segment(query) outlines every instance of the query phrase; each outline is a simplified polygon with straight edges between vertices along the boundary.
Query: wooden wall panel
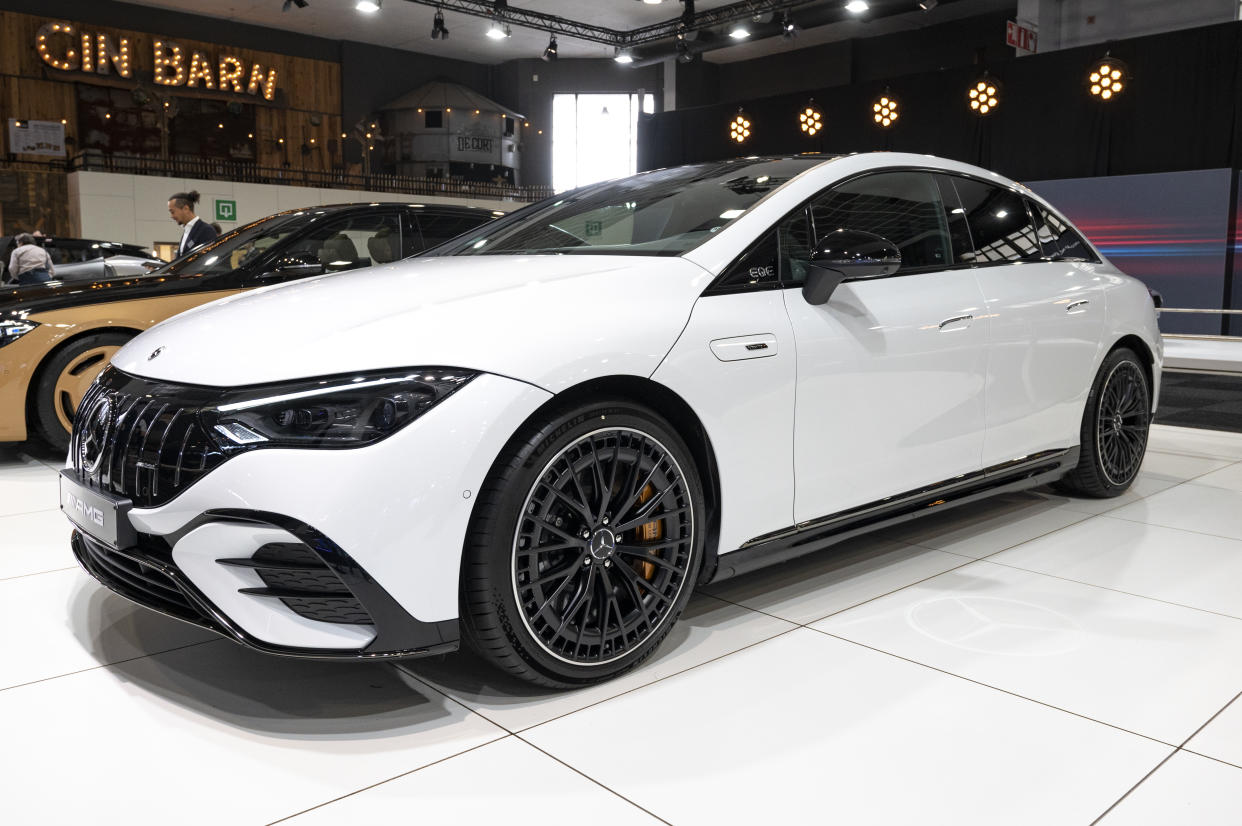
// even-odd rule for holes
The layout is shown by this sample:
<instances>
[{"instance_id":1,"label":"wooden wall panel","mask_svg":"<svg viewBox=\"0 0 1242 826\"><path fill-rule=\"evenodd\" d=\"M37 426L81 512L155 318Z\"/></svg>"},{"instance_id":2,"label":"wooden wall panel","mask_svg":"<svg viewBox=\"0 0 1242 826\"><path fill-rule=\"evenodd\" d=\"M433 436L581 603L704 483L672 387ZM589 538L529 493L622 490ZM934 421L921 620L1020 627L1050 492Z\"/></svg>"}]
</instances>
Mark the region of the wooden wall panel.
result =
<instances>
[{"instance_id":1,"label":"wooden wall panel","mask_svg":"<svg viewBox=\"0 0 1242 826\"><path fill-rule=\"evenodd\" d=\"M126 80L114 74L102 75L60 71L43 62L36 49L36 32L43 23L75 21L0 11L0 119L14 118L67 121L67 135L77 135L75 83L85 83L133 88L140 84L153 92L188 97L211 97L256 106L258 161L261 165L281 166L286 160L294 167L329 168L340 159L340 150L330 151L333 139L339 144L341 104L341 71L338 63L257 51L174 37L188 60L192 51L201 51L215 66L222 55L235 56L247 66L247 78L254 62L278 72L276 100L268 102L260 96L229 94L201 88L169 87L152 83L152 52L155 39L171 40L156 34L87 24L78 29L107 35L117 44L122 36L130 40L135 77ZM3 140L7 152L7 128ZM302 153L304 143L310 152Z\"/></svg>"}]
</instances>

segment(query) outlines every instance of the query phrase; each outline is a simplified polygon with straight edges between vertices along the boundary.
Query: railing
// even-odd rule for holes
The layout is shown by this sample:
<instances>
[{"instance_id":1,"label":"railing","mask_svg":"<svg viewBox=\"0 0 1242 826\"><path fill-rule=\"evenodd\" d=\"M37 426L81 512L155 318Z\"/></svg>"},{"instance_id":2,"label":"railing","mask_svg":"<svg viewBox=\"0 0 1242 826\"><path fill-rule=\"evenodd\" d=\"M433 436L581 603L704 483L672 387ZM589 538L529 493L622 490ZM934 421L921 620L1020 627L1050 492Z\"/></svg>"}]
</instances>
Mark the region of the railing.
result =
<instances>
[{"instance_id":1,"label":"railing","mask_svg":"<svg viewBox=\"0 0 1242 826\"><path fill-rule=\"evenodd\" d=\"M1209 309L1160 307L1158 313L1223 315L1228 316L1242 316L1242 310L1232 309ZM1231 342L1242 342L1242 336L1214 334L1164 333L1163 337L1167 339L1226 341Z\"/></svg>"},{"instance_id":2,"label":"railing","mask_svg":"<svg viewBox=\"0 0 1242 826\"><path fill-rule=\"evenodd\" d=\"M458 197L524 202L538 201L553 194L551 186L516 186L487 182L476 182L445 178L427 178L388 174L359 174L340 170L304 169L293 167L264 167L250 162L212 159L195 156L175 156L167 157L117 154L86 150L65 161L6 161L4 168L105 172L252 183L273 184L419 195Z\"/></svg>"}]
</instances>

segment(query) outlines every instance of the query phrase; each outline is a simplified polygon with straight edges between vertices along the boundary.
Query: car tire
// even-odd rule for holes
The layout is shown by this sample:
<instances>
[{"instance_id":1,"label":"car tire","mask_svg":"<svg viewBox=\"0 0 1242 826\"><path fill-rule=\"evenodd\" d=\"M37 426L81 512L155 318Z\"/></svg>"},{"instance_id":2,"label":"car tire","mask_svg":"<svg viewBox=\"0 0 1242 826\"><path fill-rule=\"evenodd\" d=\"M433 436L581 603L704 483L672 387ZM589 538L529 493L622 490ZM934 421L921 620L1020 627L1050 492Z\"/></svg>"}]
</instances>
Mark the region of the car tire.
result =
<instances>
[{"instance_id":1,"label":"car tire","mask_svg":"<svg viewBox=\"0 0 1242 826\"><path fill-rule=\"evenodd\" d=\"M628 401L615 400L574 405L520 430L501 453L480 492L464 546L460 597L463 638L485 660L517 677L545 687L570 688L608 680L634 668L650 656L668 634L687 603L701 563L705 522L705 496L692 455L674 429L655 412Z\"/></svg>"},{"instance_id":2,"label":"car tire","mask_svg":"<svg viewBox=\"0 0 1242 826\"><path fill-rule=\"evenodd\" d=\"M1058 489L1071 494L1096 498L1108 498L1118 496L1128 489L1139 471L1145 452L1151 420L1150 385L1145 364L1134 351L1124 347L1113 350L1104 360L1087 398L1080 433L1080 454L1077 466L1055 485Z\"/></svg>"},{"instance_id":3,"label":"car tire","mask_svg":"<svg viewBox=\"0 0 1242 826\"><path fill-rule=\"evenodd\" d=\"M99 373L117 350L133 337L128 334L117 332L103 332L75 339L55 352L41 370L33 401L37 430L44 440L54 448L64 451L68 449L74 413L84 394Z\"/></svg>"}]
</instances>

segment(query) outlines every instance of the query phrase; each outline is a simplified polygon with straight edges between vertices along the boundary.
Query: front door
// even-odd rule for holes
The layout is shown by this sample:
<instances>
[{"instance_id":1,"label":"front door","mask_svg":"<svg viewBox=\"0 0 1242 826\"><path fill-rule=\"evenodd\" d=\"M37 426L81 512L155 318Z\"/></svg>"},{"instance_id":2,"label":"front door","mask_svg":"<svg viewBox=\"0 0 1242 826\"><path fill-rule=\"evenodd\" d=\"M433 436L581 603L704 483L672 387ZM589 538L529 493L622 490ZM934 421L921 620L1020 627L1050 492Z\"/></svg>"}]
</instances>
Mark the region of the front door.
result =
<instances>
[{"instance_id":1,"label":"front door","mask_svg":"<svg viewBox=\"0 0 1242 826\"><path fill-rule=\"evenodd\" d=\"M797 390L794 427L795 519L802 523L979 470L984 437L988 321L983 298L970 266L955 263L947 213L931 174L905 171L872 174L836 185L812 201L806 215L788 217L781 227L782 249L796 282L817 239L840 228L873 232L895 243L902 253L903 265L892 277L842 283L825 305L808 305L798 289L783 290L797 348Z\"/></svg>"}]
</instances>

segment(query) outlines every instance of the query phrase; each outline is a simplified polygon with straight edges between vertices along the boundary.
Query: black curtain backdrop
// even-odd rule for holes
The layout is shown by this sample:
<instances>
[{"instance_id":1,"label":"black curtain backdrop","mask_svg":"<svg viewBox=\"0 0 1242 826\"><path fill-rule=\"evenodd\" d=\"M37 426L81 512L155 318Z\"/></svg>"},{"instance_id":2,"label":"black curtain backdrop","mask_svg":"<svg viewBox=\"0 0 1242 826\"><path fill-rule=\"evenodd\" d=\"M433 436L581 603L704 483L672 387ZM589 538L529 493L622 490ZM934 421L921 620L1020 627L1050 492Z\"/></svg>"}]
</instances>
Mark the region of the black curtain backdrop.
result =
<instances>
[{"instance_id":1,"label":"black curtain backdrop","mask_svg":"<svg viewBox=\"0 0 1242 826\"><path fill-rule=\"evenodd\" d=\"M977 164L1018 180L1042 180L1242 166L1242 105L1242 22L1219 25L956 68L713 105L643 116L639 133L639 169L649 169L741 155L814 151L838 153L884 150L926 153ZM1116 99L1105 104L1088 96L1085 81L1091 65L1107 53L1126 62L1132 75L1129 87ZM1003 83L1003 100L993 115L979 119L967 109L967 90L986 70ZM878 129L871 119L872 102L887 90L899 101L899 121L891 130ZM824 130L810 140L799 131L797 114L812 96L827 121ZM741 147L728 140L728 124L741 105L752 125L750 139ZM902 49L901 38L892 38L891 48Z\"/></svg>"}]
</instances>

